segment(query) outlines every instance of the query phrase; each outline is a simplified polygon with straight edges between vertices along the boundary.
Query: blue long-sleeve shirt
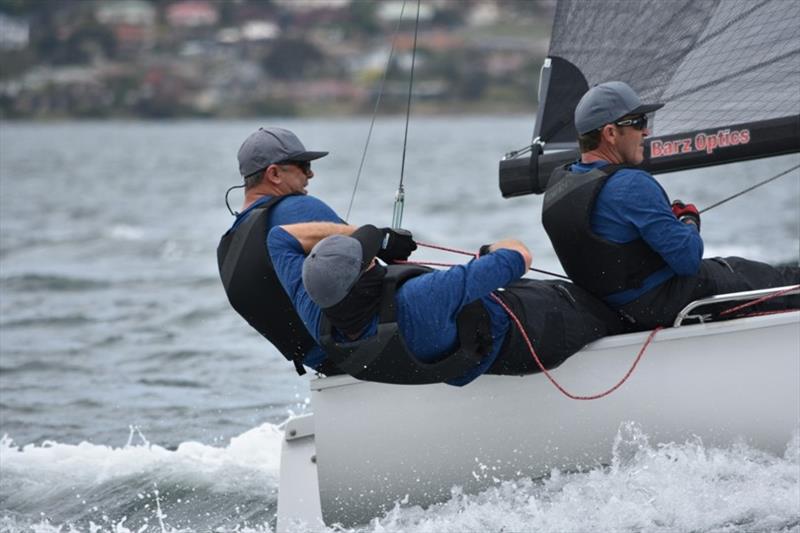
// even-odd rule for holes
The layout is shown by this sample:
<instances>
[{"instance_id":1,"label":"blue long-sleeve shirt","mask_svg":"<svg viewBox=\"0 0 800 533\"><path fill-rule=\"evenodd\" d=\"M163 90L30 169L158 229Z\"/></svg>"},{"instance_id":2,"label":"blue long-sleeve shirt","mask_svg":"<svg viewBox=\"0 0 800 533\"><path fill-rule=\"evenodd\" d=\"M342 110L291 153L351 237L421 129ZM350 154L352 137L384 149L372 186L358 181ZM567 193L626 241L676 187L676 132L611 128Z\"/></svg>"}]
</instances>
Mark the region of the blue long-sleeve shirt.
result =
<instances>
[{"instance_id":1,"label":"blue long-sleeve shirt","mask_svg":"<svg viewBox=\"0 0 800 533\"><path fill-rule=\"evenodd\" d=\"M652 175L643 170L626 168L618 171L608 179L598 194L590 219L591 228L598 235L612 242L625 243L641 238L664 259L666 266L647 277L640 288L624 290L604 297L605 301L613 307L621 307L677 275L684 276L696 274L700 268L703 252L703 242L695 225L680 222L673 214L665 192ZM604 160L588 164L576 163L570 168L574 172L585 172L607 165Z\"/></svg>"},{"instance_id":2,"label":"blue long-sleeve shirt","mask_svg":"<svg viewBox=\"0 0 800 533\"><path fill-rule=\"evenodd\" d=\"M514 250L502 249L462 265L412 278L404 283L395 294L398 326L409 349L420 361L429 362L437 360L453 351L459 342L456 319L463 306L481 298L490 317L493 348L480 364L463 376L447 382L453 386L467 384L486 371L496 360L509 326L508 314L488 295L494 290L508 284L524 275L526 269L522 255ZM283 228L273 228L268 235L269 249L276 272L299 315L314 338L318 340L322 311L310 298L302 283L302 266L305 256L301 244ZM372 337L377 332L378 314L360 338Z\"/></svg>"}]
</instances>

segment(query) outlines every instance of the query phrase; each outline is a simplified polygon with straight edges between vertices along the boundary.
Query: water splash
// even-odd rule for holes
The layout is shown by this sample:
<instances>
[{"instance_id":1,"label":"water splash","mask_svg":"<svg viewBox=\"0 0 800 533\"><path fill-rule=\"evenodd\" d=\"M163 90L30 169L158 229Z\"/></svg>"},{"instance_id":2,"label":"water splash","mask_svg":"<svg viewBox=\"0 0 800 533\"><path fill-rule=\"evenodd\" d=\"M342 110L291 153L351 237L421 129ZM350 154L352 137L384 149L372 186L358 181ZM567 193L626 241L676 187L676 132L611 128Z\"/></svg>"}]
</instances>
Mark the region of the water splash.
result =
<instances>
[{"instance_id":1,"label":"water splash","mask_svg":"<svg viewBox=\"0 0 800 533\"><path fill-rule=\"evenodd\" d=\"M556 470L541 480L522 479L502 482L474 496L454 488L448 501L425 509L397 504L392 511L355 531L374 533L404 532L523 531L553 532L630 531L672 532L677 531L727 532L750 531L776 531L797 533L800 529L800 436L795 432L783 457L777 457L738 442L727 448L708 448L697 438L686 442L652 446L638 425L630 423L621 426L614 443L612 465L583 472L564 472Z\"/></svg>"},{"instance_id":2,"label":"water splash","mask_svg":"<svg viewBox=\"0 0 800 533\"><path fill-rule=\"evenodd\" d=\"M614 441L612 464L583 472L553 471L543 479L496 480L494 486L478 494L467 494L455 486L448 501L424 509L400 500L391 511L358 528L296 526L296 533L492 532L635 531L673 532L678 531L718 532L759 531L800 532L800 433L795 433L780 457L757 450L740 441L726 448L706 447L700 439L653 446L637 424L622 424ZM54 442L18 447L7 437L0 439L0 462L4 471L0 483L0 531L71 532L179 532L200 531L237 532L272 532L275 521L278 462L282 434L278 426L264 424L231 439L223 448L185 441L172 451L152 443L137 427L131 427L127 445L117 448L84 443L71 445Z\"/></svg>"},{"instance_id":3,"label":"water splash","mask_svg":"<svg viewBox=\"0 0 800 533\"><path fill-rule=\"evenodd\" d=\"M3 472L0 484L1 531L120 531L187 531L206 530L268 531L275 512L279 451L282 434L275 425L264 424L231 439L227 447L216 447L194 442L183 442L174 451L153 444L136 428L132 426L127 444L122 447L101 446L86 442L76 445L53 442L17 447L7 435L0 439L0 462Z\"/></svg>"}]
</instances>

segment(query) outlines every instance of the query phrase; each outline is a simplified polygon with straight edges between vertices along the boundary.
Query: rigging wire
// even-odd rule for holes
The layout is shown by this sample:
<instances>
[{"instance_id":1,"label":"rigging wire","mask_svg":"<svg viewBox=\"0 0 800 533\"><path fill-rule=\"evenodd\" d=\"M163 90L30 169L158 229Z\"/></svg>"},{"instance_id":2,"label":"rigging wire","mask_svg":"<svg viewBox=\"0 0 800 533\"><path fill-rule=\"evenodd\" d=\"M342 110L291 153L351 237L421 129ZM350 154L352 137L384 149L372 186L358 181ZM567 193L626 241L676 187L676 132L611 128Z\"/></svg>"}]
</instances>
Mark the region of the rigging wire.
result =
<instances>
[{"instance_id":1,"label":"rigging wire","mask_svg":"<svg viewBox=\"0 0 800 533\"><path fill-rule=\"evenodd\" d=\"M433 244L416 241L417 246L440 250L473 257L479 257L476 253L465 250ZM544 274L565 279L571 281L569 277L556 273L532 267L528 267L530 271L538 272ZM450 263L435 263L424 261L426 262L418 262L421 264L443 266L454 266ZM414 262L404 261L407 263L412 263Z\"/></svg>"},{"instance_id":2,"label":"rigging wire","mask_svg":"<svg viewBox=\"0 0 800 533\"><path fill-rule=\"evenodd\" d=\"M412 58L409 83L403 146L401 164L400 182L396 194L393 216L392 227L397 228L401 227L404 203L404 174L406 157L408 132L412 97L418 34L420 14L420 6L421 0L417 0L417 9L414 32L414 37L412 49Z\"/></svg>"},{"instance_id":3,"label":"rigging wire","mask_svg":"<svg viewBox=\"0 0 800 533\"><path fill-rule=\"evenodd\" d=\"M400 14L393 35L389 55L383 73L372 115L370 124L356 178L351 197L346 214L345 220L349 220L360 179L365 162L377 114L380 104L389 70L393 57L397 38L405 9L406 1L404 0L402 5Z\"/></svg>"},{"instance_id":4,"label":"rigging wire","mask_svg":"<svg viewBox=\"0 0 800 533\"><path fill-rule=\"evenodd\" d=\"M731 200L755 189L779 178L799 168L800 168L800 163L778 174L758 183L739 192L715 203L699 211L700 214L708 211Z\"/></svg>"}]
</instances>

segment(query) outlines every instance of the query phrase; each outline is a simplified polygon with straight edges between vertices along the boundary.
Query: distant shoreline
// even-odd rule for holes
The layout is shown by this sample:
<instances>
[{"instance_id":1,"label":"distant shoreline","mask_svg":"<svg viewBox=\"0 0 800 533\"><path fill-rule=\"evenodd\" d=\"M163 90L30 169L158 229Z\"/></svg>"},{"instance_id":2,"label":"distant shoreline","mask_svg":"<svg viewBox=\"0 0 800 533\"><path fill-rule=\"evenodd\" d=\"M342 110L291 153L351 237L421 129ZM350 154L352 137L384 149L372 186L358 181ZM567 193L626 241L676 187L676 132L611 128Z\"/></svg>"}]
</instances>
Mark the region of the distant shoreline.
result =
<instances>
[{"instance_id":1,"label":"distant shoreline","mask_svg":"<svg viewBox=\"0 0 800 533\"><path fill-rule=\"evenodd\" d=\"M285 119L312 119L371 118L373 113L361 112L328 111L328 112L283 114L221 115L207 115L189 114L159 117L128 115L89 116L61 115L29 116L0 116L0 123L34 123L95 122L148 122L203 121L227 121L250 120L254 118ZM533 104L529 107L517 106L501 109L497 106L458 108L449 108L445 109L427 104L416 106L412 105L411 120L432 116L443 117L516 116L535 115L538 106ZM379 112L377 117L389 119L405 117L405 112Z\"/></svg>"}]
</instances>

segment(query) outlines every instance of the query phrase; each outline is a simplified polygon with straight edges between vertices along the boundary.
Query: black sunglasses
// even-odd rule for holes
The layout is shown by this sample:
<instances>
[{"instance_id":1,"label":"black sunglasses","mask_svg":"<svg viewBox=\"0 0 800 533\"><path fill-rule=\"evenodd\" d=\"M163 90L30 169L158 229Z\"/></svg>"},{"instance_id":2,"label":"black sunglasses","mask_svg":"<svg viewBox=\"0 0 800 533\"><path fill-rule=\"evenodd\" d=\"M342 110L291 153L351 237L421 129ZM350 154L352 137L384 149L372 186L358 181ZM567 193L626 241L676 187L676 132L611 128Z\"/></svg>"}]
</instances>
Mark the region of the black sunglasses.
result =
<instances>
[{"instance_id":1,"label":"black sunglasses","mask_svg":"<svg viewBox=\"0 0 800 533\"><path fill-rule=\"evenodd\" d=\"M311 161L300 161L288 160L286 161L282 161L277 164L282 165L290 165L298 167L302 171L307 174L311 168Z\"/></svg>"},{"instance_id":2,"label":"black sunglasses","mask_svg":"<svg viewBox=\"0 0 800 533\"><path fill-rule=\"evenodd\" d=\"M617 126L622 127L631 127L636 130L640 131L647 128L648 121L646 115L641 115L633 118L616 121L613 123Z\"/></svg>"}]
</instances>

